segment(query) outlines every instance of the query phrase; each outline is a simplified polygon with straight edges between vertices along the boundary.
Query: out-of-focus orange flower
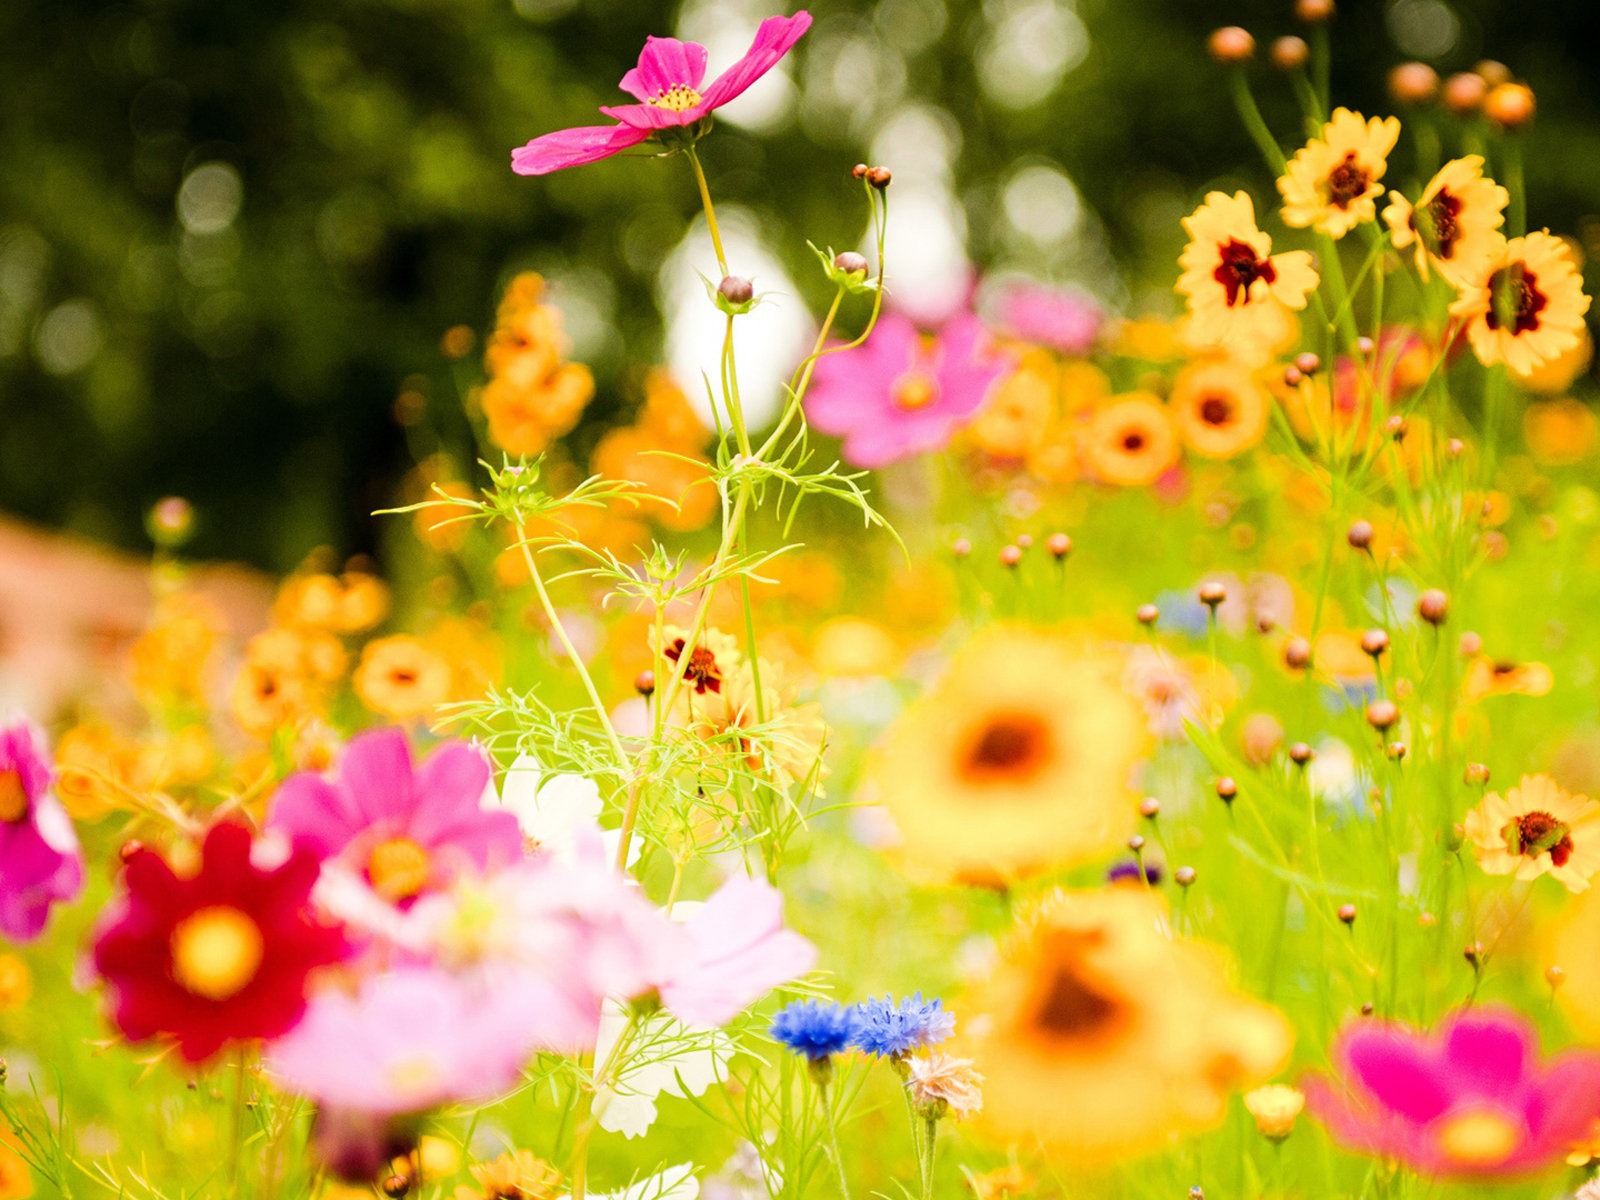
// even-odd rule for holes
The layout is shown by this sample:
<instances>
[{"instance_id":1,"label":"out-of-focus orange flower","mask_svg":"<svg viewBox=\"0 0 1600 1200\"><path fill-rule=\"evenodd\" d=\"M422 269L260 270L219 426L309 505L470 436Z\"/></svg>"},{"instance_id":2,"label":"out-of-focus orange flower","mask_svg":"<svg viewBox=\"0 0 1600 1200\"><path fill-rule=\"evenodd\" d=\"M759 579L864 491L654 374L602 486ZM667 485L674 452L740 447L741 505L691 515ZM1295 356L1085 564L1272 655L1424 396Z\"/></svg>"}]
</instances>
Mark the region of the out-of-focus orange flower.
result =
<instances>
[{"instance_id":1,"label":"out-of-focus orange flower","mask_svg":"<svg viewBox=\"0 0 1600 1200\"><path fill-rule=\"evenodd\" d=\"M370 642L365 648L352 680L357 695L368 708L377 713L401 721L428 715L438 706L450 699L453 680L451 665L444 657L420 639L410 635L395 635Z\"/></svg>"},{"instance_id":2,"label":"out-of-focus orange flower","mask_svg":"<svg viewBox=\"0 0 1600 1200\"><path fill-rule=\"evenodd\" d=\"M1151 485L1178 463L1182 450L1168 410L1156 396L1146 393L1129 393L1098 411L1085 432L1084 459L1096 478L1112 485L1136 487Z\"/></svg>"},{"instance_id":3,"label":"out-of-focus orange flower","mask_svg":"<svg viewBox=\"0 0 1600 1200\"><path fill-rule=\"evenodd\" d=\"M1175 424L1186 446L1195 453L1211 459L1229 459L1258 444L1264 437L1270 414L1271 398L1244 367L1225 360L1196 363L1180 371L1173 384L1169 405Z\"/></svg>"},{"instance_id":4,"label":"out-of-focus orange flower","mask_svg":"<svg viewBox=\"0 0 1600 1200\"><path fill-rule=\"evenodd\" d=\"M311 573L292 576L281 585L274 607L274 619L280 625L294 629L319 630L346 634L371 629L386 617L390 608L389 588L381 579L365 571L350 571L339 577L324 573Z\"/></svg>"},{"instance_id":5,"label":"out-of-focus orange flower","mask_svg":"<svg viewBox=\"0 0 1600 1200\"><path fill-rule=\"evenodd\" d=\"M699 456L687 454L683 448L662 447L655 433L641 426L625 426L607 431L596 448L591 462L595 473L610 479L630 480L641 486L637 494L639 512L666 529L677 532L691 532L705 527L718 512L719 498L709 462Z\"/></svg>"},{"instance_id":6,"label":"out-of-focus orange flower","mask_svg":"<svg viewBox=\"0 0 1600 1200\"><path fill-rule=\"evenodd\" d=\"M269 736L279 728L297 725L321 711L327 687L342 677L348 661L343 645L331 634L315 628L272 628L258 635L247 644L245 658L230 692L230 710L242 729L257 736Z\"/></svg>"},{"instance_id":7,"label":"out-of-focus orange flower","mask_svg":"<svg viewBox=\"0 0 1600 1200\"><path fill-rule=\"evenodd\" d=\"M472 616L442 618L431 630L427 639L428 645L451 667L450 699L465 700L481 698L501 679L502 651L499 639L486 623Z\"/></svg>"},{"instance_id":8,"label":"out-of-focus orange flower","mask_svg":"<svg viewBox=\"0 0 1600 1200\"><path fill-rule=\"evenodd\" d=\"M431 505L416 510L413 514L413 526L419 541L430 549L440 553L451 553L459 549L464 542L471 523L460 518L468 511L444 505ZM427 499L441 499L438 493L461 499L475 499L475 492L466 484L456 480L445 480L427 487Z\"/></svg>"},{"instance_id":9,"label":"out-of-focus orange flower","mask_svg":"<svg viewBox=\"0 0 1600 1200\"><path fill-rule=\"evenodd\" d=\"M844 586L838 567L830 555L818 552L800 550L779 556L761 566L760 573L768 582L752 579L750 585L752 598L758 600L783 598L809 609L827 608L837 602Z\"/></svg>"},{"instance_id":10,"label":"out-of-focus orange flower","mask_svg":"<svg viewBox=\"0 0 1600 1200\"><path fill-rule=\"evenodd\" d=\"M980 450L998 459L1021 460L1036 447L1050 426L1056 408L1057 370L1054 358L1048 351L1034 350L1024 355L1017 369L994 390L967 431L967 435Z\"/></svg>"},{"instance_id":11,"label":"out-of-focus orange flower","mask_svg":"<svg viewBox=\"0 0 1600 1200\"><path fill-rule=\"evenodd\" d=\"M0 1126L0 1200L23 1200L36 1194L30 1169L18 1149L15 1134L7 1127Z\"/></svg>"},{"instance_id":12,"label":"out-of-focus orange flower","mask_svg":"<svg viewBox=\"0 0 1600 1200\"><path fill-rule=\"evenodd\" d=\"M552 441L573 429L594 393L593 375L585 365L563 361L566 348L559 311L544 302L544 281L532 272L514 277L501 303L495 329L486 348L485 365L491 377L477 399L488 422L490 440L508 454L532 456L543 452Z\"/></svg>"},{"instance_id":13,"label":"out-of-focus orange flower","mask_svg":"<svg viewBox=\"0 0 1600 1200\"><path fill-rule=\"evenodd\" d=\"M900 657L899 648L892 634L879 623L855 616L837 617L822 625L816 633L812 658L817 671L824 675L853 677L886 676L896 670Z\"/></svg>"},{"instance_id":14,"label":"out-of-focus orange flower","mask_svg":"<svg viewBox=\"0 0 1600 1200\"><path fill-rule=\"evenodd\" d=\"M194 594L179 592L164 596L157 604L150 627L134 641L129 652L130 681L136 693L147 703L200 700L204 695L207 675L223 622L220 614L212 603Z\"/></svg>"},{"instance_id":15,"label":"out-of-focus orange flower","mask_svg":"<svg viewBox=\"0 0 1600 1200\"><path fill-rule=\"evenodd\" d=\"M25 1004L32 995L32 975L24 959L14 954L0 954L0 1011L18 1008ZM0 1197L5 1194L0 1190Z\"/></svg>"},{"instance_id":16,"label":"out-of-focus orange flower","mask_svg":"<svg viewBox=\"0 0 1600 1200\"><path fill-rule=\"evenodd\" d=\"M111 811L129 809L131 797L159 787L162 781L161 756L155 748L142 745L103 724L89 723L70 728L57 742L55 755L58 772L57 792L68 813L78 820L96 820Z\"/></svg>"},{"instance_id":17,"label":"out-of-focus orange flower","mask_svg":"<svg viewBox=\"0 0 1600 1200\"><path fill-rule=\"evenodd\" d=\"M1467 700L1476 701L1490 696L1513 695L1543 696L1551 691L1554 681L1553 674L1547 664L1536 662L1519 662L1492 659L1486 656L1478 656L1468 666L1463 686Z\"/></svg>"},{"instance_id":18,"label":"out-of-focus orange flower","mask_svg":"<svg viewBox=\"0 0 1600 1200\"><path fill-rule=\"evenodd\" d=\"M1151 316L1117 322L1113 332L1111 342L1112 351L1116 356L1158 362L1166 362L1182 357L1184 352L1176 324L1166 319Z\"/></svg>"},{"instance_id":19,"label":"out-of-focus orange flower","mask_svg":"<svg viewBox=\"0 0 1600 1200\"><path fill-rule=\"evenodd\" d=\"M1573 465L1591 458L1600 439L1600 424L1590 406L1570 397L1530 403L1524 414L1523 433L1530 453L1542 463L1555 466Z\"/></svg>"}]
</instances>

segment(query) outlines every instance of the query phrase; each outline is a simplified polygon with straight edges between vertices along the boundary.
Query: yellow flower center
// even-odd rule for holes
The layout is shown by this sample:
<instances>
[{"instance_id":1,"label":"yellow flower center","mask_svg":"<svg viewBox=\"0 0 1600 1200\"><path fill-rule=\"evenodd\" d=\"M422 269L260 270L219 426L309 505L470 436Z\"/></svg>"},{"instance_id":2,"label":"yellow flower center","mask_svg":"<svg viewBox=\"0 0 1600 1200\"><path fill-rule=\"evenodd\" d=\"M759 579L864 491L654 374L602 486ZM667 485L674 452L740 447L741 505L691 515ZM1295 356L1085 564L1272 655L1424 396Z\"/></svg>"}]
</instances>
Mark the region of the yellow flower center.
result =
<instances>
[{"instance_id":1,"label":"yellow flower center","mask_svg":"<svg viewBox=\"0 0 1600 1200\"><path fill-rule=\"evenodd\" d=\"M20 775L16 770L8 770L0 773L0 820L14 824L25 820L29 812L29 800Z\"/></svg>"},{"instance_id":2,"label":"yellow flower center","mask_svg":"<svg viewBox=\"0 0 1600 1200\"><path fill-rule=\"evenodd\" d=\"M934 402L938 397L939 391L937 383L926 375L919 372L914 372L901 377L893 386L891 394L893 402L897 407L906 410L915 410L920 409Z\"/></svg>"},{"instance_id":3,"label":"yellow flower center","mask_svg":"<svg viewBox=\"0 0 1600 1200\"><path fill-rule=\"evenodd\" d=\"M674 86L647 102L656 107L676 112L687 111L702 103L702 97L698 92L686 85L679 84Z\"/></svg>"},{"instance_id":4,"label":"yellow flower center","mask_svg":"<svg viewBox=\"0 0 1600 1200\"><path fill-rule=\"evenodd\" d=\"M412 898L424 890L429 880L431 866L428 853L420 844L408 838L401 837L387 840L376 846L369 857L367 873L374 890L381 896L393 903Z\"/></svg>"},{"instance_id":5,"label":"yellow flower center","mask_svg":"<svg viewBox=\"0 0 1600 1200\"><path fill-rule=\"evenodd\" d=\"M1481 1108L1464 1111L1446 1119L1437 1134L1439 1146L1454 1161L1466 1166L1493 1166L1506 1160L1522 1141L1522 1132L1515 1124L1491 1109Z\"/></svg>"},{"instance_id":6,"label":"yellow flower center","mask_svg":"<svg viewBox=\"0 0 1600 1200\"><path fill-rule=\"evenodd\" d=\"M174 981L193 994L215 1001L227 1000L245 988L255 977L263 960L264 942L260 929L253 919L237 908L225 904L201 908L177 924L170 938L171 972Z\"/></svg>"},{"instance_id":7,"label":"yellow flower center","mask_svg":"<svg viewBox=\"0 0 1600 1200\"><path fill-rule=\"evenodd\" d=\"M437 1064L430 1058L420 1055L398 1060L386 1067L384 1074L387 1081L397 1093L407 1096L414 1096L428 1091L433 1085L439 1074Z\"/></svg>"}]
</instances>

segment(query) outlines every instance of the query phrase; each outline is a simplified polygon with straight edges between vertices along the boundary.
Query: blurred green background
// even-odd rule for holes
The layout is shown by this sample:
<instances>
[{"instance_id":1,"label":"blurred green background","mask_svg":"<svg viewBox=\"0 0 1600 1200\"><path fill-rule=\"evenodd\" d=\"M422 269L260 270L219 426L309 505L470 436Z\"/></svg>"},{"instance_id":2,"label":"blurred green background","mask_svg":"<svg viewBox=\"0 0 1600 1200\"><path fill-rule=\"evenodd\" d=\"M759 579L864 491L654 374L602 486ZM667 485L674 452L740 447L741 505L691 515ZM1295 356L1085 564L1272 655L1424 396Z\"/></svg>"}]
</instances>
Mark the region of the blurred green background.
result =
<instances>
[{"instance_id":1,"label":"blurred green background","mask_svg":"<svg viewBox=\"0 0 1600 1200\"><path fill-rule=\"evenodd\" d=\"M505 278L524 266L547 273L600 388L591 420L614 412L636 367L665 358L659 275L698 207L683 164L621 159L535 181L509 171L510 149L555 127L593 123L648 33L711 40L713 74L733 59L767 6L732 0L665 5L646 0L5 0L0 26L0 510L137 549L144 507L169 492L189 496L201 514L195 553L287 569L318 543L357 553L377 545L370 511L390 501L411 460L392 408L402 387L421 387L449 422L464 428L439 336L458 322L483 331ZM908 304L946 287L964 254L978 273L1019 267L1056 282L1079 282L1119 310L1168 309L1182 216L1210 182L1271 189L1203 43L1213 25L1240 22L1266 43L1297 29L1288 0L818 0L817 23L758 106L723 123L702 150L720 202L744 207L812 302L804 242L856 244L866 216L847 169L860 158L887 162L919 245L944 248L946 260L896 276ZM1391 112L1384 77L1394 63L1420 57L1447 73L1492 56L1534 87L1541 109L1526 144L1530 223L1573 234L1600 260L1600 15L1589 0L1513 4L1486 0L1348 1L1335 21L1335 98L1367 112ZM1261 55L1250 69L1269 120L1287 145L1297 136L1289 83ZM1411 181L1404 149L1392 181Z\"/></svg>"}]
</instances>

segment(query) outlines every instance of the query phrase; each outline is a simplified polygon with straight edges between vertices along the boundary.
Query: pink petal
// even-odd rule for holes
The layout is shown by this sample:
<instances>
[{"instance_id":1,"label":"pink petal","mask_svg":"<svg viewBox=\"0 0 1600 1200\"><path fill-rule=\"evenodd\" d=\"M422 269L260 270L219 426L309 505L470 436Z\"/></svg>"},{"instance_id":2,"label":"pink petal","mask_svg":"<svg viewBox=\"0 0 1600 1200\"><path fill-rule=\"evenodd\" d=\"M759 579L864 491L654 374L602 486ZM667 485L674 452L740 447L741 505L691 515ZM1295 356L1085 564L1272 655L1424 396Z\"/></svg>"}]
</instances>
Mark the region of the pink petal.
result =
<instances>
[{"instance_id":1,"label":"pink petal","mask_svg":"<svg viewBox=\"0 0 1600 1200\"><path fill-rule=\"evenodd\" d=\"M645 140L650 131L626 125L573 128L554 132L532 140L512 153L512 169L519 174L536 176L597 161L614 155Z\"/></svg>"},{"instance_id":2,"label":"pink petal","mask_svg":"<svg viewBox=\"0 0 1600 1200\"><path fill-rule=\"evenodd\" d=\"M356 808L369 825L385 819L409 815L415 803L413 768L410 748L404 731L397 727L385 727L366 732L351 739L343 749L338 765L338 786L348 793Z\"/></svg>"},{"instance_id":3,"label":"pink petal","mask_svg":"<svg viewBox=\"0 0 1600 1200\"><path fill-rule=\"evenodd\" d=\"M466 742L454 741L441 744L416 771L414 787L416 799L409 825L412 836L426 844L434 841L436 831L455 824L464 816L485 815L479 803L491 776L490 764L480 749Z\"/></svg>"},{"instance_id":4,"label":"pink petal","mask_svg":"<svg viewBox=\"0 0 1600 1200\"><path fill-rule=\"evenodd\" d=\"M698 91L704 78L707 62L707 48L697 43L684 43L675 38L659 38L651 36L647 38L636 67L625 74L619 84L620 88L642 101L653 100L676 86Z\"/></svg>"},{"instance_id":5,"label":"pink petal","mask_svg":"<svg viewBox=\"0 0 1600 1200\"><path fill-rule=\"evenodd\" d=\"M1342 1035L1334 1054L1344 1067L1344 1075L1363 1086L1376 1104L1419 1124L1431 1121L1451 1106L1455 1098L1442 1076L1436 1055L1414 1034L1395 1025L1369 1024L1350 1029Z\"/></svg>"},{"instance_id":6,"label":"pink petal","mask_svg":"<svg viewBox=\"0 0 1600 1200\"><path fill-rule=\"evenodd\" d=\"M714 109L735 99L776 64L811 26L812 19L809 13L803 10L790 17L776 16L767 18L761 23L751 47L747 54L711 83L702 93L705 110Z\"/></svg>"},{"instance_id":7,"label":"pink petal","mask_svg":"<svg viewBox=\"0 0 1600 1200\"><path fill-rule=\"evenodd\" d=\"M1593 1122L1600 1119L1600 1056L1585 1052L1569 1052L1555 1058L1539 1079L1524 1104L1524 1112L1534 1139L1563 1151L1588 1133Z\"/></svg>"},{"instance_id":8,"label":"pink petal","mask_svg":"<svg viewBox=\"0 0 1600 1200\"><path fill-rule=\"evenodd\" d=\"M782 927L782 895L766 883L737 875L724 884L684 926L692 949L660 991L664 1004L681 1020L693 1025L721 1026L774 987L798 977L815 965L816 947L799 935Z\"/></svg>"},{"instance_id":9,"label":"pink petal","mask_svg":"<svg viewBox=\"0 0 1600 1200\"><path fill-rule=\"evenodd\" d=\"M322 776L309 771L303 771L288 777L280 786L271 803L267 824L267 828L282 831L296 844L305 846L322 858L335 856L369 823L343 790L336 788Z\"/></svg>"},{"instance_id":10,"label":"pink petal","mask_svg":"<svg viewBox=\"0 0 1600 1200\"><path fill-rule=\"evenodd\" d=\"M707 106L703 103L689 110L678 111L650 104L602 106L600 112L636 130L652 130L681 127L694 124L704 116Z\"/></svg>"},{"instance_id":11,"label":"pink petal","mask_svg":"<svg viewBox=\"0 0 1600 1200\"><path fill-rule=\"evenodd\" d=\"M1477 1094L1503 1102L1516 1102L1527 1085L1530 1067L1536 1056L1533 1031L1526 1023L1508 1011L1490 1011L1459 1014L1449 1026L1446 1037L1444 1069L1449 1087L1457 1093Z\"/></svg>"}]
</instances>

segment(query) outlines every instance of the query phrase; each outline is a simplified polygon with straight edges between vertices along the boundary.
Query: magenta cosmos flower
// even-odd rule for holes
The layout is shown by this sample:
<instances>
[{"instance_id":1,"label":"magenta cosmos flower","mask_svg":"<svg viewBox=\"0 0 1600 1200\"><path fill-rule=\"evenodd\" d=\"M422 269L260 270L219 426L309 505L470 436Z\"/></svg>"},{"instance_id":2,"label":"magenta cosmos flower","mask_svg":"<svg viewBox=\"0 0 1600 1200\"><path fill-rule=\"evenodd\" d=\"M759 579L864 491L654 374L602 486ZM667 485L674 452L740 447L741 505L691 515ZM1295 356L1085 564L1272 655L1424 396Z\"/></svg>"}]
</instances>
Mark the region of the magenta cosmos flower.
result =
<instances>
[{"instance_id":1,"label":"magenta cosmos flower","mask_svg":"<svg viewBox=\"0 0 1600 1200\"><path fill-rule=\"evenodd\" d=\"M855 465L874 469L909 455L942 447L957 429L970 421L1012 362L995 350L978 317L969 313L950 319L933 338L922 335L909 319L897 314L883 315L863 345L819 359L805 404L806 417L817 430L843 438L843 458Z\"/></svg>"},{"instance_id":2,"label":"magenta cosmos flower","mask_svg":"<svg viewBox=\"0 0 1600 1200\"><path fill-rule=\"evenodd\" d=\"M520 860L524 843L516 817L507 811L485 811L479 804L492 772L482 751L464 742L445 742L417 767L403 731L388 727L356 736L343 748L332 777L306 771L290 776L281 786L269 811L268 828L286 834L296 846L308 847L334 869L349 872L389 904L407 906L420 895L446 887L464 872L486 871Z\"/></svg>"},{"instance_id":3,"label":"magenta cosmos flower","mask_svg":"<svg viewBox=\"0 0 1600 1200\"><path fill-rule=\"evenodd\" d=\"M1096 301L1086 293L1070 289L1057 289L1030 283L1018 283L1007 288L1000 303L1001 319L1014 335L1025 341L1070 355L1087 355L1094 346L1105 315Z\"/></svg>"},{"instance_id":4,"label":"magenta cosmos flower","mask_svg":"<svg viewBox=\"0 0 1600 1200\"><path fill-rule=\"evenodd\" d=\"M664 141L677 134L691 141L705 131L694 128L716 109L734 100L771 69L805 33L812 21L809 12L801 11L790 17L772 16L763 21L747 54L708 85L704 85L708 52L702 44L649 36L635 68L624 75L619 86L641 103L602 107L599 111L619 122L615 125L579 127L542 135L512 153L512 170L525 175L540 175L604 159L656 136Z\"/></svg>"},{"instance_id":5,"label":"magenta cosmos flower","mask_svg":"<svg viewBox=\"0 0 1600 1200\"><path fill-rule=\"evenodd\" d=\"M1306 1081L1309 1107L1339 1142L1366 1153L1395 1159L1422 1173L1447 1176L1495 1176L1528 1172L1558 1162L1600 1116L1600 1055L1570 1051L1540 1066L1533 1028L1523 1017L1504 1009L1477 1009L1454 1014L1431 1036L1397 1023L1362 1021L1345 1028L1332 1049L1342 1086L1322 1077Z\"/></svg>"},{"instance_id":6,"label":"magenta cosmos flower","mask_svg":"<svg viewBox=\"0 0 1600 1200\"><path fill-rule=\"evenodd\" d=\"M21 719L0 728L0 933L15 941L30 941L42 934L52 904L77 898L85 882L82 856L71 821L50 789L52 770L42 734L30 723Z\"/></svg>"}]
</instances>

